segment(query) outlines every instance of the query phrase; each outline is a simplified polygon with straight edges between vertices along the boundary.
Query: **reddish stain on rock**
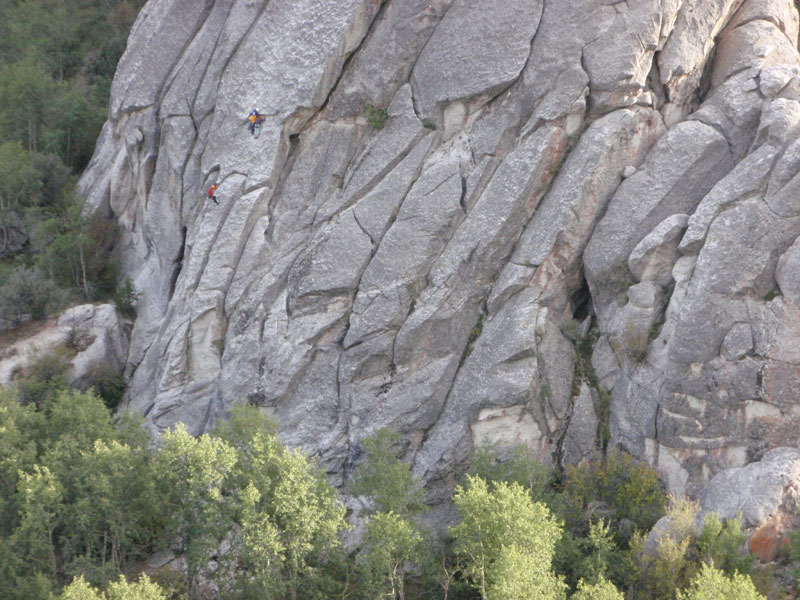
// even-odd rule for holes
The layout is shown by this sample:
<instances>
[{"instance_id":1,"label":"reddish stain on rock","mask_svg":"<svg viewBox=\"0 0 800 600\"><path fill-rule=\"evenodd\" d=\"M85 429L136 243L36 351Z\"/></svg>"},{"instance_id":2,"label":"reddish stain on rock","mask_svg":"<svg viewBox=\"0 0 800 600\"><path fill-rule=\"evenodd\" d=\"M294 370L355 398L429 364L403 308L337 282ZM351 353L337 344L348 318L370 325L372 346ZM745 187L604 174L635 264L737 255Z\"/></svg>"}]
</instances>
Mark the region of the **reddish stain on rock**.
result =
<instances>
[{"instance_id":1,"label":"reddish stain on rock","mask_svg":"<svg viewBox=\"0 0 800 600\"><path fill-rule=\"evenodd\" d=\"M772 562L777 556L778 552L788 541L774 522L767 522L756 530L750 540L750 551L756 555L761 562Z\"/></svg>"}]
</instances>

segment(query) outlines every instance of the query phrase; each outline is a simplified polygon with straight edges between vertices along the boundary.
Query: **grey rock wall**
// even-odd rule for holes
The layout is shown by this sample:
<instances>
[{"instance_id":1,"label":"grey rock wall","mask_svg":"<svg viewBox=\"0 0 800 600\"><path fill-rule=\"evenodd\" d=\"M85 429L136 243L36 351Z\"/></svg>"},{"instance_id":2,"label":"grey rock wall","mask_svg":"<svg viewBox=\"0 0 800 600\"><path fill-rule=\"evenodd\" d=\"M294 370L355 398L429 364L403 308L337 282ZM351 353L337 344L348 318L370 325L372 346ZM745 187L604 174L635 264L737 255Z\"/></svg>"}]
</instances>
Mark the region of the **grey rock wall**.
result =
<instances>
[{"instance_id":1,"label":"grey rock wall","mask_svg":"<svg viewBox=\"0 0 800 600\"><path fill-rule=\"evenodd\" d=\"M406 459L427 483L432 503L445 496L475 444L528 444L545 460L578 462L592 452L600 398L611 397L611 441L662 469L674 492L695 494L715 472L751 462L776 445L797 445L793 432L800 410L800 300L796 278L800 224L800 66L797 10L792 0L505 0L489 3L476 0L150 0L139 16L113 83L110 116L80 187L88 207L119 221L125 269L142 293L125 369L131 381L125 404L144 413L155 431L184 421L195 434L211 429L236 403L249 402L276 416L285 440L319 456L334 481L342 483L360 457L360 439L379 428L392 425L402 434ZM251 137L243 123L253 107L267 115L259 139ZM380 131L369 125L367 105L387 110L388 121ZM589 362L581 335L592 340L594 373L574 366ZM206 201L205 189L217 182L219 206Z\"/></svg>"}]
</instances>

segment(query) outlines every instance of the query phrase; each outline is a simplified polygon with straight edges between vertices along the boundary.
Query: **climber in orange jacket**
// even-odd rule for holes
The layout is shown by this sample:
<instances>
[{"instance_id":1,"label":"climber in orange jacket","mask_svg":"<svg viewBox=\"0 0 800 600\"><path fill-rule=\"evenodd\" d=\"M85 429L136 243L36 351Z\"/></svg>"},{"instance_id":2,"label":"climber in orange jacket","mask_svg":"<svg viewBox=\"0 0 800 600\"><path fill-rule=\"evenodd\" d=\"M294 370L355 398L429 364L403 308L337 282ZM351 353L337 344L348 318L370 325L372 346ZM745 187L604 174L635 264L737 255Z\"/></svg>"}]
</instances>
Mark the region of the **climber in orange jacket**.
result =
<instances>
[{"instance_id":1,"label":"climber in orange jacket","mask_svg":"<svg viewBox=\"0 0 800 600\"><path fill-rule=\"evenodd\" d=\"M261 115L257 109L254 109L248 116L247 120L249 123L248 127L252 135L257 138L260 132L260 127L265 118Z\"/></svg>"}]
</instances>

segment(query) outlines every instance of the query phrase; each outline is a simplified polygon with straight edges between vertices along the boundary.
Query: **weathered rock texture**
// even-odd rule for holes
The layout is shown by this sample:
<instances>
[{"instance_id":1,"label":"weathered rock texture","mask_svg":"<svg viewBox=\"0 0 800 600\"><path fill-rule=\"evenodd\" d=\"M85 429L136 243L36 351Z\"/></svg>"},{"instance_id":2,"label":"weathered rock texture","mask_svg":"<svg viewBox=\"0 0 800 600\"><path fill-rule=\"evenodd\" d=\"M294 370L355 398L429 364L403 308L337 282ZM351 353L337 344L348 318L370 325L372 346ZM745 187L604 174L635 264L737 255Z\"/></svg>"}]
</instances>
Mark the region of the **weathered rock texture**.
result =
<instances>
[{"instance_id":1,"label":"weathered rock texture","mask_svg":"<svg viewBox=\"0 0 800 600\"><path fill-rule=\"evenodd\" d=\"M546 459L579 460L591 450L599 392L611 393L611 441L663 468L674 491L694 493L718 470L756 460L771 446L794 444L800 384L800 252L794 243L800 231L800 73L797 50L798 13L792 0L500 0L150 0L138 19L113 83L110 116L80 187L93 209L119 221L125 269L143 294L127 360L128 406L143 412L156 430L184 421L195 434L211 428L238 402L251 402L276 416L286 441L319 455L334 481L342 481L360 455L360 439L381 426L400 430L413 471L427 482L432 503L449 491L454 468L465 463L475 443L528 444ZM593 314L595 376L574 382L575 345L564 333ZM253 107L267 116L259 139L252 138L242 122ZM364 116L366 103L388 110L386 127L374 130ZM216 181L219 206L205 201L205 189Z\"/></svg>"}]
</instances>

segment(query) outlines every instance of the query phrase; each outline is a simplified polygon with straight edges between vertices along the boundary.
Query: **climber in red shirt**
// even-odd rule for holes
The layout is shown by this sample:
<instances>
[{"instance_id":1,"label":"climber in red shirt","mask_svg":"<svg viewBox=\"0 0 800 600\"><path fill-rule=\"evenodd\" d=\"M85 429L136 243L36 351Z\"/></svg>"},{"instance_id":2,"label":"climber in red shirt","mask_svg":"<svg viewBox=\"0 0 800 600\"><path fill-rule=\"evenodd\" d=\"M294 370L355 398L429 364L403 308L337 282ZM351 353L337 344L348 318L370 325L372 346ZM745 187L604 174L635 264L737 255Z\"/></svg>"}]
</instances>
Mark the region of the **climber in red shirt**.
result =
<instances>
[{"instance_id":1,"label":"climber in red shirt","mask_svg":"<svg viewBox=\"0 0 800 600\"><path fill-rule=\"evenodd\" d=\"M217 199L215 195L215 191L217 187L216 184L212 184L208 191L208 195L209 199L213 200L215 204L219 204Z\"/></svg>"}]
</instances>

